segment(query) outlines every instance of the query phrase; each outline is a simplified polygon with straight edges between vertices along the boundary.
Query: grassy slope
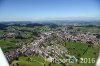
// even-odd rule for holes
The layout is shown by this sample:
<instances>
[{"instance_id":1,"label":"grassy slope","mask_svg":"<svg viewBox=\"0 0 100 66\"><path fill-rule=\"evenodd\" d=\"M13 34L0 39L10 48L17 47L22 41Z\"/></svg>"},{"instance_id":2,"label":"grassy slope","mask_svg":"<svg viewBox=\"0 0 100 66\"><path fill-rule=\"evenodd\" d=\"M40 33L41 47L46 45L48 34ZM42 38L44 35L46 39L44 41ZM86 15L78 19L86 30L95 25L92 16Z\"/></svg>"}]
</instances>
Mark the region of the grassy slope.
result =
<instances>
[{"instance_id":1,"label":"grassy slope","mask_svg":"<svg viewBox=\"0 0 100 66\"><path fill-rule=\"evenodd\" d=\"M28 57L21 56L20 58L19 56L19 62L18 60L19 66L44 66L45 63L45 66L49 66L50 62L49 62L45 60L43 60L45 59L40 56L36 56ZM51 64L54 66L62 66L62 64ZM28 58L31 58L32 61L30 62L29 63ZM16 62L15 60L13 63ZM13 64L9 65L12 66L12 65Z\"/></svg>"},{"instance_id":2,"label":"grassy slope","mask_svg":"<svg viewBox=\"0 0 100 66\"><path fill-rule=\"evenodd\" d=\"M80 42L77 42L75 43L75 42L66 42L66 47L69 48L70 54L76 56L77 58L91 58L92 59L92 58L95 58L96 59L97 52L98 52L99 46L95 45L94 48L89 48L87 47L87 44L81 43ZM71 64L72 66L94 66L95 65L95 63L80 63L81 64L73 63L73 64ZM87 48L89 49L86 51ZM85 51L86 51L86 52ZM84 53L85 52L85 53ZM96 53L96 54L95 54ZM80 55L79 54L80 54ZM79 56L78 56L79 55Z\"/></svg>"},{"instance_id":3,"label":"grassy slope","mask_svg":"<svg viewBox=\"0 0 100 66\"><path fill-rule=\"evenodd\" d=\"M100 29L96 27L78 27L79 30L80 28L80 32L87 32L96 33L100 33Z\"/></svg>"},{"instance_id":4,"label":"grassy slope","mask_svg":"<svg viewBox=\"0 0 100 66\"><path fill-rule=\"evenodd\" d=\"M13 39L4 39L6 40L2 39L0 41L0 48L1 46L4 52L5 52L17 47L16 45L16 41Z\"/></svg>"},{"instance_id":5,"label":"grassy slope","mask_svg":"<svg viewBox=\"0 0 100 66\"><path fill-rule=\"evenodd\" d=\"M2 35L4 33L1 29L0 31L0 35Z\"/></svg>"}]
</instances>

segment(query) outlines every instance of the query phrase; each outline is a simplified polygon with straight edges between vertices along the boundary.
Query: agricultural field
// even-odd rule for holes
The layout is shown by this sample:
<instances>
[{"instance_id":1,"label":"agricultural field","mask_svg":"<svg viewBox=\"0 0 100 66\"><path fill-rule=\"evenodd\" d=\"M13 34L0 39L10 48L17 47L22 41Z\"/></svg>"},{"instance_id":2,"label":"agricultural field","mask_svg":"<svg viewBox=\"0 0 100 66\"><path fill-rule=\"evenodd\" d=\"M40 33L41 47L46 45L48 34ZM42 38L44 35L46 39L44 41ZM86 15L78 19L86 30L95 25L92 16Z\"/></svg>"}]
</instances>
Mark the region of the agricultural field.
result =
<instances>
[{"instance_id":1,"label":"agricultural field","mask_svg":"<svg viewBox=\"0 0 100 66\"><path fill-rule=\"evenodd\" d=\"M18 47L16 44L16 43L15 39L1 39L0 42L0 46L3 50L5 52L10 51L10 50Z\"/></svg>"},{"instance_id":2,"label":"agricultural field","mask_svg":"<svg viewBox=\"0 0 100 66\"><path fill-rule=\"evenodd\" d=\"M62 66L64 65L60 64L51 63L44 59L42 56L38 55L36 56L34 56L30 57L32 56L27 57L23 56L19 57L19 59L18 60L14 60L10 66L12 66L14 62L15 63L18 63L19 65L20 66Z\"/></svg>"},{"instance_id":3,"label":"agricultural field","mask_svg":"<svg viewBox=\"0 0 100 66\"><path fill-rule=\"evenodd\" d=\"M66 48L68 48L70 55L72 55L76 57L76 58L80 60L79 63L72 63L69 65L74 66L95 66L95 64L98 53L100 46L99 45L95 45L93 48L89 48L87 44L86 43L74 42L73 42L69 41L71 42L66 42L65 44ZM89 63L89 60L87 62L83 63L81 62L84 58L88 59L91 59ZM95 62L92 63L92 59L95 59Z\"/></svg>"},{"instance_id":4,"label":"agricultural field","mask_svg":"<svg viewBox=\"0 0 100 66\"><path fill-rule=\"evenodd\" d=\"M82 33L83 32L87 32L96 33L100 33L100 28L95 26L93 27L89 26L91 27L86 26L88 27L84 26L86 27L75 27L78 31Z\"/></svg>"}]
</instances>

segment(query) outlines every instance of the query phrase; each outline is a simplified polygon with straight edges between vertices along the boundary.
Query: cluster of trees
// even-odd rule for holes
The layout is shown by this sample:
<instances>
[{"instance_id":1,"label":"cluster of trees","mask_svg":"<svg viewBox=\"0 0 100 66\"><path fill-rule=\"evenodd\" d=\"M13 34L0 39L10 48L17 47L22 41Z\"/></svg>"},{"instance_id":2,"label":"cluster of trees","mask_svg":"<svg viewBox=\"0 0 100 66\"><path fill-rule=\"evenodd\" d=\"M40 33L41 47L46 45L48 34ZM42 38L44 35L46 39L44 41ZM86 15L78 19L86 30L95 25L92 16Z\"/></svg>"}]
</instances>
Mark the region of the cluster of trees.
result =
<instances>
[{"instance_id":1,"label":"cluster of trees","mask_svg":"<svg viewBox=\"0 0 100 66\"><path fill-rule=\"evenodd\" d=\"M45 26L43 24L37 23L34 23L30 24L26 24L26 27L30 27L41 26Z\"/></svg>"},{"instance_id":2,"label":"cluster of trees","mask_svg":"<svg viewBox=\"0 0 100 66\"><path fill-rule=\"evenodd\" d=\"M3 24L1 22L0 26L0 30L5 30L8 26L9 25Z\"/></svg>"}]
</instances>

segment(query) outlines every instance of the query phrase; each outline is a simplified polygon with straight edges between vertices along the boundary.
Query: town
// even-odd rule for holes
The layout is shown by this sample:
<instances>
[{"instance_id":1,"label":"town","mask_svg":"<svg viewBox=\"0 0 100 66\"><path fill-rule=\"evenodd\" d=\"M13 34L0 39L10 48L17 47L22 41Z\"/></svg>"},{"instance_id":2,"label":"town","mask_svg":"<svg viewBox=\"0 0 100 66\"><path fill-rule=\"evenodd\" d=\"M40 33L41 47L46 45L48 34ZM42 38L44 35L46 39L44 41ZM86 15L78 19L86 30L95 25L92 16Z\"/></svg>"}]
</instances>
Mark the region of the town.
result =
<instances>
[{"instance_id":1,"label":"town","mask_svg":"<svg viewBox=\"0 0 100 66\"><path fill-rule=\"evenodd\" d=\"M49 28L45 29L45 31L42 30L42 32L37 32L39 33L37 37L33 40L30 41L30 43L24 43L25 41L21 43L22 42L18 42L23 40L20 39L24 39L23 38L20 33L23 31L31 32L28 30L20 30L20 31L17 29L16 31L16 29L18 26L17 27L15 26L13 24L12 28L13 26L13 31L5 32L5 33L1 35L1 40L2 38L4 42L5 41L8 39L12 39L11 40L16 38L17 39L16 41L16 45L19 47L15 47L8 50L10 51L5 51L6 48L4 49L5 53L5 55L7 59L11 65L12 66L20 66L20 62L17 62L19 58L19 57L24 56L24 57L28 57L29 58L25 60L28 62L32 62L36 61L29 57L37 56L40 56L48 62L51 63L48 65L52 65L52 63L58 64L59 65L59 63L56 63L56 60L59 60L61 63L60 64L65 66L69 65L70 66L71 64L67 62L61 62L60 58L61 59L72 59L78 62L74 62L77 64L81 64L79 58L80 58L86 54L87 54L87 53L90 49L95 51L92 52L94 53L92 54L95 54L95 56L93 56L93 58L97 58L96 56L97 54L100 42L100 35L99 33L85 32L79 32L79 28L75 29L77 28L74 26L59 26L56 28L49 29L51 28ZM44 63L43 62L41 66L43 65L43 66L47 65ZM78 50L78 53L75 53L77 52L73 50ZM32 37L30 36L27 40ZM41 26L35 26L37 27L41 28L39 27ZM82 48L77 48L80 46ZM41 27L44 27L45 26L42 26ZM91 59L92 57L92 56L90 57ZM17 60L16 61L16 62L13 61ZM22 28L19 28L19 30L20 29ZM76 45L77 47L74 46ZM32 26L31 28L33 28ZM44 28L42 28L43 30ZM45 28L46 26L47 27L46 25Z\"/></svg>"}]
</instances>

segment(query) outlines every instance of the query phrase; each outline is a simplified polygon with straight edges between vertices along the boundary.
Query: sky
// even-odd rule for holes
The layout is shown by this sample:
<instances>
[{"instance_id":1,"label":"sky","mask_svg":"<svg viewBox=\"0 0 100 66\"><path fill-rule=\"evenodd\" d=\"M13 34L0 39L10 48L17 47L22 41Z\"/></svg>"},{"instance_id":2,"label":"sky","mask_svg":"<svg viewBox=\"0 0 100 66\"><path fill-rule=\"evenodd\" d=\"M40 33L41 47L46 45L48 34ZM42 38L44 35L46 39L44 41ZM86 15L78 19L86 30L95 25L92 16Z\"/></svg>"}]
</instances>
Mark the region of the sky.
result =
<instances>
[{"instance_id":1,"label":"sky","mask_svg":"<svg viewBox=\"0 0 100 66\"><path fill-rule=\"evenodd\" d=\"M100 13L99 12L100 10L99 5L100 7L99 3L100 5L100 0L0 0L0 21L19 21L23 20L21 21L27 20L25 21L31 20L29 21L36 20L47 20L52 19L50 20L55 19L72 19L76 18L74 19L79 18L77 19L84 18L88 18L86 19L91 18L96 18L100 17Z\"/></svg>"}]
</instances>

